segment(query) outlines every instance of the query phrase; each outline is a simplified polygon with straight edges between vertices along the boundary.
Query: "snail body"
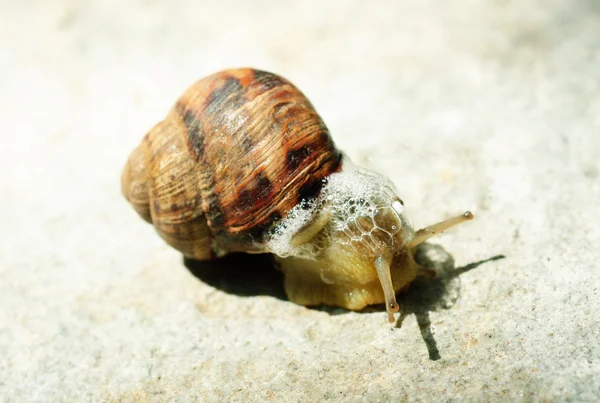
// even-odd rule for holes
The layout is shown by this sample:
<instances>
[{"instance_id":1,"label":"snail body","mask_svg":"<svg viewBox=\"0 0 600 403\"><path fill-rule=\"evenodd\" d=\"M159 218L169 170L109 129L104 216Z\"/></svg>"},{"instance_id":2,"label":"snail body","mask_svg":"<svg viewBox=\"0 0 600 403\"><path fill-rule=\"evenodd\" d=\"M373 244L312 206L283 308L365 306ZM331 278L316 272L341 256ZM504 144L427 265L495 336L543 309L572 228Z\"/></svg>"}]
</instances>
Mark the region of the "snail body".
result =
<instances>
[{"instance_id":1,"label":"snail body","mask_svg":"<svg viewBox=\"0 0 600 403\"><path fill-rule=\"evenodd\" d=\"M165 118L150 130L129 157L121 177L122 193L141 217L152 224L164 240L187 257L202 260L215 259L231 252L272 253L284 275L284 287L290 300L303 305L335 305L354 310L385 301L390 322L398 308L394 294L414 280L421 268L413 259L414 247L436 233L473 217L467 213L417 232L413 231L404 214L402 204L392 183L383 176L354 165L335 145L325 124L308 99L290 82L275 74L248 68L224 70L199 80L186 90Z\"/></svg>"}]
</instances>

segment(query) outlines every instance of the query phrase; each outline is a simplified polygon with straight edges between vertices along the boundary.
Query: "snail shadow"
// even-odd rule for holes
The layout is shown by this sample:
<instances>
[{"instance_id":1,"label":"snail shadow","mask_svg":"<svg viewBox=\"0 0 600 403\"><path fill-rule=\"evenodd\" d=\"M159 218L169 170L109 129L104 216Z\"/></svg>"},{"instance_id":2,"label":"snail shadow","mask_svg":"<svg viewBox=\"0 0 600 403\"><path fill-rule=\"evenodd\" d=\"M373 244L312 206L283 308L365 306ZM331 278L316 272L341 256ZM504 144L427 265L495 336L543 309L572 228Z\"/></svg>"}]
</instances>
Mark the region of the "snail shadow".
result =
<instances>
[{"instance_id":1,"label":"snail shadow","mask_svg":"<svg viewBox=\"0 0 600 403\"><path fill-rule=\"evenodd\" d=\"M439 245L424 243L417 248L414 259L428 270L435 273L435 277L419 277L404 291L397 294L397 299L402 312L396 323L396 327L400 328L407 317L414 314L423 340L427 348L430 360L439 360L441 356L431 329L430 313L452 308L460 297L460 275L476 268L485 263L505 258L502 254L460 267L455 267L454 258ZM184 264L193 275L204 283L222 291L244 297L261 296L269 296L288 302L283 285L283 274L275 268L274 256L267 254L254 254L234 253L213 261L200 261L184 257ZM344 314L351 311L342 308L327 306L306 307L334 315ZM364 313L385 312L383 304L369 307L359 312Z\"/></svg>"},{"instance_id":2,"label":"snail shadow","mask_svg":"<svg viewBox=\"0 0 600 403\"><path fill-rule=\"evenodd\" d=\"M273 257L268 254L255 254L233 253L222 258L210 261L202 261L184 258L184 264L193 275L203 282L215 288L231 294L247 297L263 295L270 296L278 299L287 301L283 285L283 274L275 268Z\"/></svg>"},{"instance_id":3,"label":"snail shadow","mask_svg":"<svg viewBox=\"0 0 600 403\"><path fill-rule=\"evenodd\" d=\"M410 285L406 291L397 295L397 300L401 308L401 314L396 323L396 327L400 328L407 317L414 313L423 340L426 345L430 360L439 360L441 356L431 328L430 312L443 310L452 308L459 299L461 286L460 281L460 275L476 268L485 263L505 258L505 255L498 255L460 267L455 267L453 257L439 245L425 243L416 248L415 259L419 264L435 273L435 278L419 277Z\"/></svg>"}]
</instances>

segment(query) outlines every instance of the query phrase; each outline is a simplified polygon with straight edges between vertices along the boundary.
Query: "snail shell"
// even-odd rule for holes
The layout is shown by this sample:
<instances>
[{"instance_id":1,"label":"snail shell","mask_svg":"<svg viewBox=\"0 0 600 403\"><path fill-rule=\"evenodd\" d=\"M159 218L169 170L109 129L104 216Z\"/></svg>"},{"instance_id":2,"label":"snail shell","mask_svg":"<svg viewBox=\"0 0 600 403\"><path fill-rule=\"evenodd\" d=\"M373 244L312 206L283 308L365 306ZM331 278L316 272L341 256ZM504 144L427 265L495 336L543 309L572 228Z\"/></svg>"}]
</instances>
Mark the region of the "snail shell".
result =
<instances>
[{"instance_id":1,"label":"snail shell","mask_svg":"<svg viewBox=\"0 0 600 403\"><path fill-rule=\"evenodd\" d=\"M231 252L273 253L285 275L285 290L291 301L306 305L329 304L358 310L370 304L385 302L390 320L398 309L394 293L410 283L418 275L419 266L414 262L412 248L446 225L415 234L403 214L403 207L391 182L379 175L355 166L335 145L326 126L309 101L295 86L281 76L254 69L242 68L222 71L197 81L177 101L164 120L151 129L130 156L121 178L122 192L140 216L150 223L167 243L188 257L205 260L219 257Z\"/></svg>"}]
</instances>

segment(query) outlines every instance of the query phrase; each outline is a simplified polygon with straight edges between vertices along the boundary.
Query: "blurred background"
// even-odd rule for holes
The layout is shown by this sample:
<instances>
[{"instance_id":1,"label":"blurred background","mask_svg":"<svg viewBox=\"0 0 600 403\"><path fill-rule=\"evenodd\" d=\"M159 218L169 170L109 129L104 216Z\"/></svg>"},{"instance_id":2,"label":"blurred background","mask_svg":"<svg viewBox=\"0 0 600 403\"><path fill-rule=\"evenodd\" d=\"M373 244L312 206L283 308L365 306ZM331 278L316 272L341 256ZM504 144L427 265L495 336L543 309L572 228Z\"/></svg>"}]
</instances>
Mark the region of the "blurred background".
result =
<instances>
[{"instance_id":1,"label":"blurred background","mask_svg":"<svg viewBox=\"0 0 600 403\"><path fill-rule=\"evenodd\" d=\"M0 1L0 244L0 395L4 401L302 400L427 400L432 399L593 401L600 393L600 277L598 265L600 178L600 3L594 0L321 1L64 1ZM231 293L195 277L186 268L179 254L165 246L150 226L141 221L120 195L119 175L128 155L150 128L163 118L182 91L197 79L221 69L243 66L268 70L287 77L308 96L326 122L337 145L355 161L387 175L396 185L416 228L471 208L478 219L435 240L454 257L460 284L452 283L453 306L407 298L408 316L390 332L381 309L361 314L337 310L311 310L272 296ZM419 293L438 295L447 291L418 286Z\"/></svg>"}]
</instances>

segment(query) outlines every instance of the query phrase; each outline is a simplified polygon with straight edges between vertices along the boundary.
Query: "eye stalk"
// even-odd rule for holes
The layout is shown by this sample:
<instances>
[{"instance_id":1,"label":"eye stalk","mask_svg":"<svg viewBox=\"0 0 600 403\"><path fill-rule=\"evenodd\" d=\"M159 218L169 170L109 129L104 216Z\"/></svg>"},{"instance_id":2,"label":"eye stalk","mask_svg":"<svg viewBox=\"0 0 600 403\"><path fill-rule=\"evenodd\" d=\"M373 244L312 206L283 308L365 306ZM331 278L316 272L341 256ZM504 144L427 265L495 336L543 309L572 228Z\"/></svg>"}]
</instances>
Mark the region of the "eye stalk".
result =
<instances>
[{"instance_id":1,"label":"eye stalk","mask_svg":"<svg viewBox=\"0 0 600 403\"><path fill-rule=\"evenodd\" d=\"M393 323L395 320L394 314L400 310L396 299L394 286L392 281L390 268L392 260L392 255L379 255L376 256L373 263L376 270L379 281L383 290L385 304L389 322ZM411 250L420 244L432 237L456 225L473 219L474 217L472 213L468 211L462 214L424 228L416 232L413 237L406 246L406 249Z\"/></svg>"},{"instance_id":2,"label":"eye stalk","mask_svg":"<svg viewBox=\"0 0 600 403\"><path fill-rule=\"evenodd\" d=\"M400 311L395 297L395 293L390 272L390 266L391 260L387 259L382 256L377 256L374 260L374 264L378 277L383 289L386 308L388 315L388 319L391 324L395 321L394 313Z\"/></svg>"},{"instance_id":3,"label":"eye stalk","mask_svg":"<svg viewBox=\"0 0 600 403\"><path fill-rule=\"evenodd\" d=\"M459 224L473 219L474 218L473 214L469 210L461 215L453 217L443 221L424 228L417 231L407 245L408 249L412 249L417 246L421 244L430 238L450 228Z\"/></svg>"}]
</instances>

